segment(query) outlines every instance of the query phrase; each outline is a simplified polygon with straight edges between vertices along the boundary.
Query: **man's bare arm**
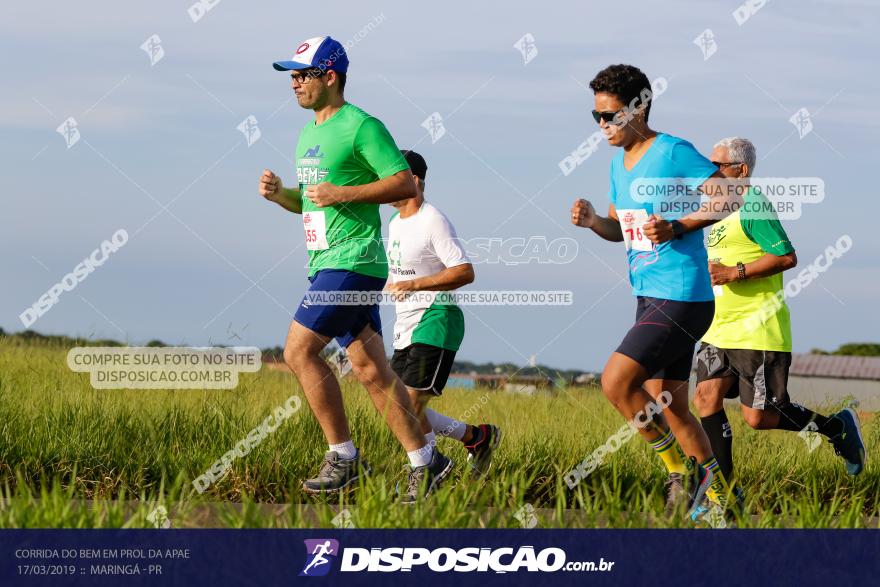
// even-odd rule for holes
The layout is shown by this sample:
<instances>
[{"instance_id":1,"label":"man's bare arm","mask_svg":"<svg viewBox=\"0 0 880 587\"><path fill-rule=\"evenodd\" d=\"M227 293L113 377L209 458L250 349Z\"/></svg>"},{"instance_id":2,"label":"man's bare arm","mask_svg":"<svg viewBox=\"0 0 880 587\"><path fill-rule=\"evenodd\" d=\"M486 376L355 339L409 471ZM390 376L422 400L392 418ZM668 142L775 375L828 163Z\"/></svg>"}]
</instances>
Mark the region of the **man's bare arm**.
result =
<instances>
[{"instance_id":1,"label":"man's bare arm","mask_svg":"<svg viewBox=\"0 0 880 587\"><path fill-rule=\"evenodd\" d=\"M474 281L475 274L471 263L466 263L446 268L435 274L411 280L400 281L389 285L387 289L392 292L431 291L449 291L457 289Z\"/></svg>"},{"instance_id":2,"label":"man's bare arm","mask_svg":"<svg viewBox=\"0 0 880 587\"><path fill-rule=\"evenodd\" d=\"M572 208L572 223L578 226L592 229L597 235L606 240L614 242L622 242L624 239L614 205L609 205L609 217L603 217L598 215L589 201L581 199L576 200Z\"/></svg>"},{"instance_id":3,"label":"man's bare arm","mask_svg":"<svg viewBox=\"0 0 880 587\"><path fill-rule=\"evenodd\" d=\"M355 186L339 186L326 182L308 186L305 194L316 206L323 207L343 203L373 203L378 204L389 203L411 198L417 196L417 189L411 171L407 169L371 183Z\"/></svg>"},{"instance_id":4,"label":"man's bare arm","mask_svg":"<svg viewBox=\"0 0 880 587\"><path fill-rule=\"evenodd\" d=\"M259 187L259 193L268 200L276 203L292 213L302 214L302 204L299 188L293 189L284 187L280 177L276 175L270 170L266 169L260 178Z\"/></svg>"},{"instance_id":5,"label":"man's bare arm","mask_svg":"<svg viewBox=\"0 0 880 587\"><path fill-rule=\"evenodd\" d=\"M643 227L643 233L655 244L669 241L681 234L699 230L717 222L738 209L743 204L742 190L743 184L726 178L718 172L714 172L699 188L709 197L708 201L702 202L699 210L677 220L679 227L678 235L671 221L663 219L656 215L652 215L649 220Z\"/></svg>"},{"instance_id":6,"label":"man's bare arm","mask_svg":"<svg viewBox=\"0 0 880 587\"><path fill-rule=\"evenodd\" d=\"M768 253L752 262L744 264L745 274L745 279L757 279L774 275L793 268L797 265L797 257L795 251L784 255L775 255ZM710 261L709 266L711 280L713 285L722 285L740 280L737 266L728 266L715 262Z\"/></svg>"}]
</instances>

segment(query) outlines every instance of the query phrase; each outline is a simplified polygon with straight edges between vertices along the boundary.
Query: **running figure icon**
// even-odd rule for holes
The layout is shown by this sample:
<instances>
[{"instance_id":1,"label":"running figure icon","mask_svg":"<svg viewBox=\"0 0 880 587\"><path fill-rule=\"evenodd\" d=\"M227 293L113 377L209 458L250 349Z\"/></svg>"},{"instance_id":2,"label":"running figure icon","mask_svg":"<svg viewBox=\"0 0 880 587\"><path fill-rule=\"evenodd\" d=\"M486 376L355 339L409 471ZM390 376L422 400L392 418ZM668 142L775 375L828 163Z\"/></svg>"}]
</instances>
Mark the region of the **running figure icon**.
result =
<instances>
[{"instance_id":1,"label":"running figure icon","mask_svg":"<svg viewBox=\"0 0 880 587\"><path fill-rule=\"evenodd\" d=\"M311 554L315 556L310 563L303 569L302 574L304 575L308 575L310 569L331 562L324 556L335 554L335 553L331 546L331 541L329 540L324 542L317 544Z\"/></svg>"}]
</instances>

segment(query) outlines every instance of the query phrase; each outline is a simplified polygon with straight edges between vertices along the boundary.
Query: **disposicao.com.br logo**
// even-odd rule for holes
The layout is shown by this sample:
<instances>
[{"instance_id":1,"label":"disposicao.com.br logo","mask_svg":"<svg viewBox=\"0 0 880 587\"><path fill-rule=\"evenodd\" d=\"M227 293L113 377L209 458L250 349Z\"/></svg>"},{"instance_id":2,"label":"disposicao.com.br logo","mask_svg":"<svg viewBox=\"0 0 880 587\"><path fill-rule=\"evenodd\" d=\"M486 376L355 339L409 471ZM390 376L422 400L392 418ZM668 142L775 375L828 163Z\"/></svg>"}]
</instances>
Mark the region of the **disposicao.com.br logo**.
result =
<instances>
[{"instance_id":1,"label":"disposicao.com.br logo","mask_svg":"<svg viewBox=\"0 0 880 587\"><path fill-rule=\"evenodd\" d=\"M522 546L517 548L505 547L496 548L478 547L467 547L461 548L441 547L432 549L416 547L361 548L355 547L343 548L339 572L410 572L415 567L423 566L433 572L483 572L508 573L521 571L536 572L579 571L610 571L615 563L611 561L566 561L566 551L553 547L536 551L533 546ZM305 567L299 576L317 576L327 574L332 566L328 556L336 557L339 553L338 541L327 539L306 540L307 559Z\"/></svg>"}]
</instances>

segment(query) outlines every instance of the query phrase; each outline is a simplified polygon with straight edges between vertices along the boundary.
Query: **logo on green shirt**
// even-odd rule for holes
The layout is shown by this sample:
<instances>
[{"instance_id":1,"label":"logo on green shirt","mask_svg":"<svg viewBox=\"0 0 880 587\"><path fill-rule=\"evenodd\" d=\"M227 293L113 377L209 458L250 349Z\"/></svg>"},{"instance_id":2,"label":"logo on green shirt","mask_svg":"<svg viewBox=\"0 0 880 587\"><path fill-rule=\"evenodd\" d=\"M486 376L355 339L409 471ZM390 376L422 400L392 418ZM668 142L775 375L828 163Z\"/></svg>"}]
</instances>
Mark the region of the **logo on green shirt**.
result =
<instances>
[{"instance_id":1,"label":"logo on green shirt","mask_svg":"<svg viewBox=\"0 0 880 587\"><path fill-rule=\"evenodd\" d=\"M707 241L708 247L713 247L717 245L725 238L727 226L724 224L716 224L711 230L708 236Z\"/></svg>"}]
</instances>

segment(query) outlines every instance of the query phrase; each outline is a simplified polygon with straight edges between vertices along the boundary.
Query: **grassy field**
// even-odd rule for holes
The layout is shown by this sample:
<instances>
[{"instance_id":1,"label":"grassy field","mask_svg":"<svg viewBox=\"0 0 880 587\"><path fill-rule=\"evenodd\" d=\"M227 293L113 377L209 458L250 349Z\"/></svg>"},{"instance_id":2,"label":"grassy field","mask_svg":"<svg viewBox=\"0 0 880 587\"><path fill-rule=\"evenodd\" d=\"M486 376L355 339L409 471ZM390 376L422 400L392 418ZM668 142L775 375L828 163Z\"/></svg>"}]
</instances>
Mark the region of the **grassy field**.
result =
<instances>
[{"instance_id":1,"label":"grassy field","mask_svg":"<svg viewBox=\"0 0 880 587\"><path fill-rule=\"evenodd\" d=\"M268 369L243 377L238 389L215 391L166 391L92 390L86 374L70 372L66 364L66 348L20 343L0 336L0 527L150 527L147 517L159 504L168 509L172 526L277 527L329 526L341 507L348 510L356 527L520 527L516 512L528 504L537 509L539 527L671 527L685 524L653 515L662 511L664 470L647 446L636 438L571 491L561 477L613 434L624 421L605 401L598 389L573 389L534 398L488 390L447 390L434 407L452 416L470 415L468 422L496 422L506 433L487 482L473 482L466 476L465 451L457 441L440 440L440 448L456 461L456 478L423 505L408 508L393 503L394 485L405 482L405 455L373 409L364 390L352 382L343 387L356 443L374 468L374 475L348 497L324 503L300 492L301 481L315 472L327 445L306 404L246 457L235 460L232 470L200 496L190 484L292 394L302 395L292 375ZM860 477L848 478L827 442L811 453L798 435L781 432L756 432L745 427L740 416L731 410L739 479L748 496L749 516L738 524L747 527L874 527L880 506L880 467L871 459ZM877 418L862 417L869 455L877 448L880 431Z\"/></svg>"}]
</instances>

